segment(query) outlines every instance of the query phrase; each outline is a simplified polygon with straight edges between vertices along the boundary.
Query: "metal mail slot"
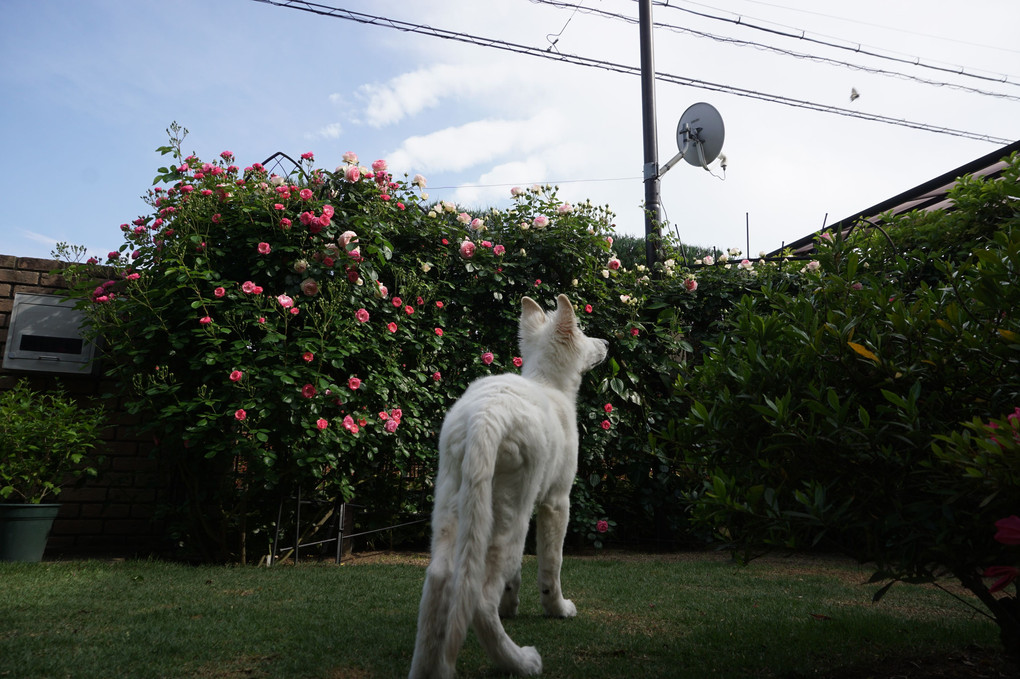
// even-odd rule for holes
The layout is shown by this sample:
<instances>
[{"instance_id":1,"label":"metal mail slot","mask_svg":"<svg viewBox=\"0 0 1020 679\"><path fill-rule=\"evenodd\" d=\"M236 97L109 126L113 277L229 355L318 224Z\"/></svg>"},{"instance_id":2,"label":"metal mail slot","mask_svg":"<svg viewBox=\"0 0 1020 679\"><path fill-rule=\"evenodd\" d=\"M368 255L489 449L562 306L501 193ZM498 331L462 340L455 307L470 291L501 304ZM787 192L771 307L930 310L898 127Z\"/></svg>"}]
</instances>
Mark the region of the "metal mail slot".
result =
<instances>
[{"instance_id":1,"label":"metal mail slot","mask_svg":"<svg viewBox=\"0 0 1020 679\"><path fill-rule=\"evenodd\" d=\"M2 366L7 369L56 373L87 374L93 372L95 345L86 340L82 333L85 315L74 307L74 301L54 295L15 293L5 352Z\"/></svg>"}]
</instances>

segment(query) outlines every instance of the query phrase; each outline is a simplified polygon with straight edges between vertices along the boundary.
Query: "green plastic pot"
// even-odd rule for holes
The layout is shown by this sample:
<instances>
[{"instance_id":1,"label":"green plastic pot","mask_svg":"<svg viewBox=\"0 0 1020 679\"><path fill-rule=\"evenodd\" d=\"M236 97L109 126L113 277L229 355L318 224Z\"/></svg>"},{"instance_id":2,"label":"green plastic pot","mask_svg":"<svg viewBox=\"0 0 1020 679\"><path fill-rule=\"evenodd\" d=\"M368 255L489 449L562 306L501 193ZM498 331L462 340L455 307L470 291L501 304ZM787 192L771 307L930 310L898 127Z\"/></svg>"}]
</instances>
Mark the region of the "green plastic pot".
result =
<instances>
[{"instance_id":1,"label":"green plastic pot","mask_svg":"<svg viewBox=\"0 0 1020 679\"><path fill-rule=\"evenodd\" d=\"M0 504L0 561L11 562L40 562L42 558L53 522L59 510L60 504Z\"/></svg>"}]
</instances>

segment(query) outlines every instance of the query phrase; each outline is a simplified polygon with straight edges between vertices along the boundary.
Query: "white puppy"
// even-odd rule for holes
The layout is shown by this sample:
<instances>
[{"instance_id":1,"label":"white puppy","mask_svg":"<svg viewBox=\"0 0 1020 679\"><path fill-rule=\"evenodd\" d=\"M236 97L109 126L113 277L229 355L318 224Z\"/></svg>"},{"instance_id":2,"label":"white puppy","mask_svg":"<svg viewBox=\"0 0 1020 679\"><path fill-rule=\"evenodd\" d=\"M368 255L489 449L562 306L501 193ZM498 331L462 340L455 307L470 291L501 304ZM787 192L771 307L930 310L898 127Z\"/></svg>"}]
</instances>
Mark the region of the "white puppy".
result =
<instances>
[{"instance_id":1,"label":"white puppy","mask_svg":"<svg viewBox=\"0 0 1020 679\"><path fill-rule=\"evenodd\" d=\"M490 376L475 380L448 412L439 437L440 455L432 520L432 553L423 590L410 679L453 679L456 659L471 624L487 654L501 670L524 676L541 673L541 657L534 647L519 648L507 635L499 618L516 615L519 599L521 557L531 515L537 504L538 579L543 609L548 616L571 617L577 614L574 604L562 596L560 581L563 542L568 524L569 496L577 466L576 396L583 374L606 357L607 342L583 335L568 297L559 295L555 312L546 313L533 299L524 296L519 327L522 373Z\"/></svg>"}]
</instances>

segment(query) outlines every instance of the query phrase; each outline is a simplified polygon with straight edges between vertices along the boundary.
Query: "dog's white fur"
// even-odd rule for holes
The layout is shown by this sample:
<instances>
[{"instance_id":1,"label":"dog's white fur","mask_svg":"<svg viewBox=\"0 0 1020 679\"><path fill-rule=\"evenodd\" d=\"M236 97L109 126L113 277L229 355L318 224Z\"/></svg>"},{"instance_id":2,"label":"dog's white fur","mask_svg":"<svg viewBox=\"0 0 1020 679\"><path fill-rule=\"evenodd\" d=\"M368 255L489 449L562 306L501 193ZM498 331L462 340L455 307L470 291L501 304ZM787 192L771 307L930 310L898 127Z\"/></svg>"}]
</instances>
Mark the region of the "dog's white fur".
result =
<instances>
[{"instance_id":1,"label":"dog's white fur","mask_svg":"<svg viewBox=\"0 0 1020 679\"><path fill-rule=\"evenodd\" d=\"M533 509L537 504L538 579L543 609L548 616L573 617L577 607L562 596L560 581L563 542L568 522L569 496L577 465L576 396L583 374L606 357L607 342L583 335L567 296L559 295L555 312L546 313L532 298L523 297L519 331L522 375L507 374L476 379L448 412L439 437L440 456L432 521L432 552L420 605L417 636L409 679L453 679L456 659L471 624L485 651L501 670L524 676L541 673L541 657L534 647L519 648L507 635L499 619L517 614L523 547Z\"/></svg>"}]
</instances>

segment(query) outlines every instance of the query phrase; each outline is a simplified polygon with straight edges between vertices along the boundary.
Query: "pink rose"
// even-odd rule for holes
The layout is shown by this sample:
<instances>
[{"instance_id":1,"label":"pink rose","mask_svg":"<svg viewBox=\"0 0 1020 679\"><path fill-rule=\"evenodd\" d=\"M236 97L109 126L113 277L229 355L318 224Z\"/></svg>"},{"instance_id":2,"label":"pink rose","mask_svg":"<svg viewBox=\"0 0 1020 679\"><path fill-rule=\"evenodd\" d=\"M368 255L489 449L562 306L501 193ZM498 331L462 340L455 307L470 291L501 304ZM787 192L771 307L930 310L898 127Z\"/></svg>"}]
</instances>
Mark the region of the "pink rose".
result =
<instances>
[{"instance_id":1,"label":"pink rose","mask_svg":"<svg viewBox=\"0 0 1020 679\"><path fill-rule=\"evenodd\" d=\"M237 382L241 380L243 375L242 371L237 370L233 370L229 376L230 381Z\"/></svg>"},{"instance_id":2,"label":"pink rose","mask_svg":"<svg viewBox=\"0 0 1020 679\"><path fill-rule=\"evenodd\" d=\"M399 421L394 419L390 419L385 422L384 427L384 431L391 433L395 432L399 425Z\"/></svg>"},{"instance_id":3,"label":"pink rose","mask_svg":"<svg viewBox=\"0 0 1020 679\"><path fill-rule=\"evenodd\" d=\"M467 258L471 258L474 253L476 248L475 244L470 241L464 240L460 246L459 250L462 257Z\"/></svg>"},{"instance_id":4,"label":"pink rose","mask_svg":"<svg viewBox=\"0 0 1020 679\"><path fill-rule=\"evenodd\" d=\"M569 203L563 203L557 207L558 214L565 214L569 213L573 211L573 206Z\"/></svg>"},{"instance_id":5,"label":"pink rose","mask_svg":"<svg viewBox=\"0 0 1020 679\"><path fill-rule=\"evenodd\" d=\"M120 255L120 253L116 251L110 251L107 256L109 260L115 260L119 259Z\"/></svg>"},{"instance_id":6,"label":"pink rose","mask_svg":"<svg viewBox=\"0 0 1020 679\"><path fill-rule=\"evenodd\" d=\"M518 368L522 367L523 363L523 359L521 357L517 357L515 356L512 360L514 366Z\"/></svg>"},{"instance_id":7,"label":"pink rose","mask_svg":"<svg viewBox=\"0 0 1020 679\"><path fill-rule=\"evenodd\" d=\"M605 413L609 414L613 411L613 407L611 403L606 403L603 407Z\"/></svg>"},{"instance_id":8,"label":"pink rose","mask_svg":"<svg viewBox=\"0 0 1020 679\"><path fill-rule=\"evenodd\" d=\"M414 308L412 306L408 305L404 308L406 314L411 316L414 312Z\"/></svg>"},{"instance_id":9,"label":"pink rose","mask_svg":"<svg viewBox=\"0 0 1020 679\"><path fill-rule=\"evenodd\" d=\"M308 383L302 387L301 392L302 396L306 398L311 398L315 396L317 392L316 388L312 384Z\"/></svg>"},{"instance_id":10,"label":"pink rose","mask_svg":"<svg viewBox=\"0 0 1020 679\"><path fill-rule=\"evenodd\" d=\"M696 291L698 287L697 279L692 278L687 278L684 282L684 286L687 292L691 292Z\"/></svg>"},{"instance_id":11,"label":"pink rose","mask_svg":"<svg viewBox=\"0 0 1020 679\"><path fill-rule=\"evenodd\" d=\"M608 268L612 270L616 270L620 269L621 265L621 261L616 258L611 258L608 263Z\"/></svg>"},{"instance_id":12,"label":"pink rose","mask_svg":"<svg viewBox=\"0 0 1020 679\"><path fill-rule=\"evenodd\" d=\"M389 332L394 333L397 331L398 327L396 323L395 322L391 322L387 325L387 330L388 328Z\"/></svg>"},{"instance_id":13,"label":"pink rose","mask_svg":"<svg viewBox=\"0 0 1020 679\"><path fill-rule=\"evenodd\" d=\"M601 424L601 427L605 430L609 430L611 427L611 422L608 420L603 420Z\"/></svg>"},{"instance_id":14,"label":"pink rose","mask_svg":"<svg viewBox=\"0 0 1020 679\"><path fill-rule=\"evenodd\" d=\"M630 330L630 334L636 338L639 334L639 329L637 328L633 328Z\"/></svg>"},{"instance_id":15,"label":"pink rose","mask_svg":"<svg viewBox=\"0 0 1020 679\"><path fill-rule=\"evenodd\" d=\"M263 255L267 255L271 252L271 248L269 243L265 242L260 242L257 247L259 253Z\"/></svg>"},{"instance_id":16,"label":"pink rose","mask_svg":"<svg viewBox=\"0 0 1020 679\"><path fill-rule=\"evenodd\" d=\"M355 314L356 319L360 322L364 323L368 321L370 317L369 312L363 308L359 308Z\"/></svg>"},{"instance_id":17,"label":"pink rose","mask_svg":"<svg viewBox=\"0 0 1020 679\"><path fill-rule=\"evenodd\" d=\"M609 528L609 523L605 520L599 520L596 524L596 528L597 532L602 533L606 533Z\"/></svg>"},{"instance_id":18,"label":"pink rose","mask_svg":"<svg viewBox=\"0 0 1020 679\"><path fill-rule=\"evenodd\" d=\"M373 171L377 173L385 171L387 168L387 161L380 159L372 162L372 167Z\"/></svg>"},{"instance_id":19,"label":"pink rose","mask_svg":"<svg viewBox=\"0 0 1020 679\"><path fill-rule=\"evenodd\" d=\"M346 430L356 435L359 431L359 427L354 421L353 417L349 415L346 415L343 421L343 425Z\"/></svg>"},{"instance_id":20,"label":"pink rose","mask_svg":"<svg viewBox=\"0 0 1020 679\"><path fill-rule=\"evenodd\" d=\"M441 374L438 370L432 374L432 379L437 382L441 380Z\"/></svg>"},{"instance_id":21,"label":"pink rose","mask_svg":"<svg viewBox=\"0 0 1020 679\"><path fill-rule=\"evenodd\" d=\"M292 298L285 294L282 294L277 297L278 302L283 308L288 309L292 307L294 303Z\"/></svg>"},{"instance_id":22,"label":"pink rose","mask_svg":"<svg viewBox=\"0 0 1020 679\"><path fill-rule=\"evenodd\" d=\"M359 167L355 165L353 165L346 168L344 172L344 178L348 181L353 183L359 181L361 174Z\"/></svg>"},{"instance_id":23,"label":"pink rose","mask_svg":"<svg viewBox=\"0 0 1020 679\"><path fill-rule=\"evenodd\" d=\"M301 154L301 158L304 160L314 160L314 154L311 152L306 152Z\"/></svg>"},{"instance_id":24,"label":"pink rose","mask_svg":"<svg viewBox=\"0 0 1020 679\"><path fill-rule=\"evenodd\" d=\"M316 425L319 430L325 430L329 424L327 420L322 418L320 418L316 421Z\"/></svg>"},{"instance_id":25,"label":"pink rose","mask_svg":"<svg viewBox=\"0 0 1020 679\"><path fill-rule=\"evenodd\" d=\"M482 362L486 365L490 365L494 359L494 355L490 352L484 352L481 356Z\"/></svg>"},{"instance_id":26,"label":"pink rose","mask_svg":"<svg viewBox=\"0 0 1020 679\"><path fill-rule=\"evenodd\" d=\"M306 188L299 191L299 196L301 199L306 201L311 199L313 197L313 193L310 189Z\"/></svg>"},{"instance_id":27,"label":"pink rose","mask_svg":"<svg viewBox=\"0 0 1020 679\"><path fill-rule=\"evenodd\" d=\"M222 287L216 287L213 292L214 296L218 298L222 298L225 294L226 292L224 288Z\"/></svg>"},{"instance_id":28,"label":"pink rose","mask_svg":"<svg viewBox=\"0 0 1020 679\"><path fill-rule=\"evenodd\" d=\"M312 352L308 351L302 354L302 358L305 362L309 363L313 361L314 359L314 355Z\"/></svg>"},{"instance_id":29,"label":"pink rose","mask_svg":"<svg viewBox=\"0 0 1020 679\"><path fill-rule=\"evenodd\" d=\"M442 337L444 333L443 332L442 328L436 327L435 330L435 334L440 337Z\"/></svg>"},{"instance_id":30,"label":"pink rose","mask_svg":"<svg viewBox=\"0 0 1020 679\"><path fill-rule=\"evenodd\" d=\"M995 525L998 529L994 537L995 540L1003 544L1012 545L1020 545L1020 517L1013 515L996 521Z\"/></svg>"},{"instance_id":31,"label":"pink rose","mask_svg":"<svg viewBox=\"0 0 1020 679\"><path fill-rule=\"evenodd\" d=\"M502 256L505 252L505 248L502 244L498 244L493 247L493 253L498 256Z\"/></svg>"},{"instance_id":32,"label":"pink rose","mask_svg":"<svg viewBox=\"0 0 1020 679\"><path fill-rule=\"evenodd\" d=\"M356 153L352 151L348 151L343 154L342 159L345 163L352 164L358 164L358 157Z\"/></svg>"},{"instance_id":33,"label":"pink rose","mask_svg":"<svg viewBox=\"0 0 1020 679\"><path fill-rule=\"evenodd\" d=\"M316 280L309 278L301 281L300 288L305 296L314 296L320 291Z\"/></svg>"},{"instance_id":34,"label":"pink rose","mask_svg":"<svg viewBox=\"0 0 1020 679\"><path fill-rule=\"evenodd\" d=\"M237 409L234 414L234 418L238 421L242 421L246 419L247 415L245 409Z\"/></svg>"},{"instance_id":35,"label":"pink rose","mask_svg":"<svg viewBox=\"0 0 1020 679\"><path fill-rule=\"evenodd\" d=\"M348 386L350 390L356 390L360 388L362 382L359 378L355 377L350 377L348 381Z\"/></svg>"},{"instance_id":36,"label":"pink rose","mask_svg":"<svg viewBox=\"0 0 1020 679\"><path fill-rule=\"evenodd\" d=\"M393 297L391 301L393 305L395 308L399 308L403 306L403 302L401 298L396 296L394 297Z\"/></svg>"},{"instance_id":37,"label":"pink rose","mask_svg":"<svg viewBox=\"0 0 1020 679\"><path fill-rule=\"evenodd\" d=\"M533 225L535 228L542 229L549 225L549 219L547 216L540 214L533 219Z\"/></svg>"},{"instance_id":38,"label":"pink rose","mask_svg":"<svg viewBox=\"0 0 1020 679\"><path fill-rule=\"evenodd\" d=\"M242 291L248 294L254 293L257 286L253 282L249 280L242 283Z\"/></svg>"},{"instance_id":39,"label":"pink rose","mask_svg":"<svg viewBox=\"0 0 1020 679\"><path fill-rule=\"evenodd\" d=\"M199 323L203 325L207 325L211 323L212 321L211 317L209 316L205 316L199 319Z\"/></svg>"},{"instance_id":40,"label":"pink rose","mask_svg":"<svg viewBox=\"0 0 1020 679\"><path fill-rule=\"evenodd\" d=\"M593 310L593 308L591 304L587 304L584 308L585 312L590 314Z\"/></svg>"}]
</instances>

